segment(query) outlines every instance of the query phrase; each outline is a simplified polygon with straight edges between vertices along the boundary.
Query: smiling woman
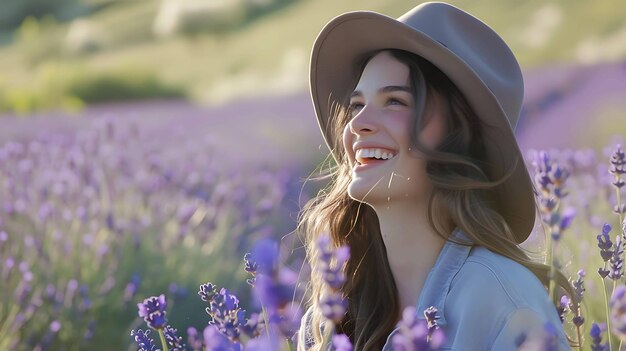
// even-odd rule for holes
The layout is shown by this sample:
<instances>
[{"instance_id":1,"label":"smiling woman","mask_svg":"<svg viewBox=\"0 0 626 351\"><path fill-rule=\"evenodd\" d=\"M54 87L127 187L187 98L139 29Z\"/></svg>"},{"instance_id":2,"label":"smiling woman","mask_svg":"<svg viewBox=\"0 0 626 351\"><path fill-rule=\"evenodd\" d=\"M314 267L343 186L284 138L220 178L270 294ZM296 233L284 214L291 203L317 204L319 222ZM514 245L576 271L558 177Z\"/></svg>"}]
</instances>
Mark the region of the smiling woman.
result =
<instances>
[{"instance_id":1,"label":"smiling woman","mask_svg":"<svg viewBox=\"0 0 626 351\"><path fill-rule=\"evenodd\" d=\"M299 225L306 241L307 253L312 266L310 306L302 321L298 346L300 350L326 350L332 346L325 344L332 332L345 334L356 350L392 350L392 341L398 334L397 324L405 308L414 306L417 316L432 305L437 309L438 324L447 336L441 348L451 350L516 350L522 337L539 337L549 324L554 349L570 349L556 309L547 292L549 266L531 260L519 246L533 229L536 210L532 184L513 133L521 108L523 82L517 61L502 39L486 25L460 9L444 3L424 3L396 20L376 13L359 11L338 16L325 26L314 44L311 65L311 93L319 124L337 166L332 170L332 184L304 207ZM317 239L323 233L329 233L333 246L349 245L351 254L345 265L347 280L340 289L348 308L340 321L327 321L320 303L329 292L319 273ZM558 272L559 285L575 299L567 279Z\"/></svg>"}]
</instances>

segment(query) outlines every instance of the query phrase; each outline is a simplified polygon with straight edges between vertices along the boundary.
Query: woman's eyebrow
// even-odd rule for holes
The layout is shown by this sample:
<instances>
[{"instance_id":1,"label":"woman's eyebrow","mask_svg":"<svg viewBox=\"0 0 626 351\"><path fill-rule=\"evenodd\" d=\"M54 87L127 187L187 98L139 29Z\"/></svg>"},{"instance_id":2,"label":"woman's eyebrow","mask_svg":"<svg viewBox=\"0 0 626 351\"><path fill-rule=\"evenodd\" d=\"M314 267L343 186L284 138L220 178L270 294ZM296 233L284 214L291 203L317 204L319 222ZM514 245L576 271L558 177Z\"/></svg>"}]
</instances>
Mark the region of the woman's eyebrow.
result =
<instances>
[{"instance_id":1,"label":"woman's eyebrow","mask_svg":"<svg viewBox=\"0 0 626 351\"><path fill-rule=\"evenodd\" d=\"M386 86L380 89L379 88L378 93L387 93L397 91L401 91L405 92L412 93L411 88L408 86ZM351 97L360 96L362 95L362 91L356 90L351 94Z\"/></svg>"}]
</instances>

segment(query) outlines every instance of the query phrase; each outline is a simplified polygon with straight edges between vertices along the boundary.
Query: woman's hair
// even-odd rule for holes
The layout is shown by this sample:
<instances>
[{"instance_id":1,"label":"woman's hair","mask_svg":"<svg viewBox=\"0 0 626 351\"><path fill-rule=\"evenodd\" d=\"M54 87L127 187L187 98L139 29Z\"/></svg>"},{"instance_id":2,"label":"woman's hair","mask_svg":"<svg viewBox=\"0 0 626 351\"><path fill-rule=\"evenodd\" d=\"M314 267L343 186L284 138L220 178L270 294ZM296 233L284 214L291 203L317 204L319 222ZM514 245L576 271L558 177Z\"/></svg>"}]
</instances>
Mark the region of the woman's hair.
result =
<instances>
[{"instance_id":1,"label":"woman's hair","mask_svg":"<svg viewBox=\"0 0 626 351\"><path fill-rule=\"evenodd\" d=\"M516 242L514 233L500 213L496 209L494 187L502 183L513 170L509 170L503 179L490 179L485 172L485 153L482 130L489 127L482 123L457 87L435 65L416 55L402 50L388 49L393 57L408 66L410 83L416 106L413 126L412 143L427 159L427 174L434 187L429 200L428 216L430 225L440 236L446 238L456 226L474 243L522 264L534 273L544 285L548 284L550 266L532 261ZM327 232L334 246L349 245L351 256L344 269L348 278L341 291L348 300L347 312L343 320L333 327L337 332L346 334L352 342L355 350L380 350L399 319L400 304L397 289L389 264L376 213L372 207L348 197L348 187L351 181L349 162L342 143L342 132L352 115L348 105L349 91L337 102L330 120L329 142L338 163L328 170L329 184L304 206L299 219L298 230L305 238L307 256L312 268L310 287L312 304L309 318L311 335L316 343L312 350L322 350L322 329L328 334L333 328L324 318L316 303L324 293L325 285L316 270L318 250L315 244L320 234ZM421 119L436 93L442 97L446 132L444 139L434 151L424 146L418 141L418 134L425 122ZM574 298L573 290L565 276L559 272L557 282ZM359 66L361 74L367 62L381 50L368 54ZM352 88L356 87L359 77L355 77ZM300 334L306 332L303 324Z\"/></svg>"}]
</instances>

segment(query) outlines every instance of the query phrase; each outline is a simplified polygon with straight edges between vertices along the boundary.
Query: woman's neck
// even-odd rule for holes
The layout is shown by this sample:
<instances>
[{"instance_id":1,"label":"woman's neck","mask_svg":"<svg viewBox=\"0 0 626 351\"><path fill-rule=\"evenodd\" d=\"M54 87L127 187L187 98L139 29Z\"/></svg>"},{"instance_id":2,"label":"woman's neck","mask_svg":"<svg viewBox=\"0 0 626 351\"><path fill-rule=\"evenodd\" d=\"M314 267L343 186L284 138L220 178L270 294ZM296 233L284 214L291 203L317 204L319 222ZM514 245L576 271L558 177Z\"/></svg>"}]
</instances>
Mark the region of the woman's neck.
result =
<instances>
[{"instance_id":1,"label":"woman's neck","mask_svg":"<svg viewBox=\"0 0 626 351\"><path fill-rule=\"evenodd\" d=\"M378 217L382 236L386 247L389 264L395 280L399 295L401 312L407 306L416 305L427 276L437 259L445 240L432 229L427 218L427 204L422 204L399 202L394 202L374 207Z\"/></svg>"}]
</instances>

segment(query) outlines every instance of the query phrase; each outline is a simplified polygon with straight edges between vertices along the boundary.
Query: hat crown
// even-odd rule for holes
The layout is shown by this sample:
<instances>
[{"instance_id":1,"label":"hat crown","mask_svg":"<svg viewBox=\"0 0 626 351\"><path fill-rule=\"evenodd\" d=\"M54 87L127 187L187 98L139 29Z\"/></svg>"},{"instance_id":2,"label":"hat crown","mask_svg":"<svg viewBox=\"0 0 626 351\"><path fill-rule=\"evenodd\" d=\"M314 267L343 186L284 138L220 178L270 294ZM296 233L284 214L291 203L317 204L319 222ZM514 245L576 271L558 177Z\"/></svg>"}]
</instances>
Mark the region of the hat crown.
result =
<instances>
[{"instance_id":1,"label":"hat crown","mask_svg":"<svg viewBox=\"0 0 626 351\"><path fill-rule=\"evenodd\" d=\"M499 35L479 19L464 11L447 3L435 2L430 2L419 5L397 19L398 21L432 38L448 49L474 71L476 75L492 93L506 115L512 129L515 129L520 114L524 92L524 85L520 67L511 50Z\"/></svg>"}]
</instances>

